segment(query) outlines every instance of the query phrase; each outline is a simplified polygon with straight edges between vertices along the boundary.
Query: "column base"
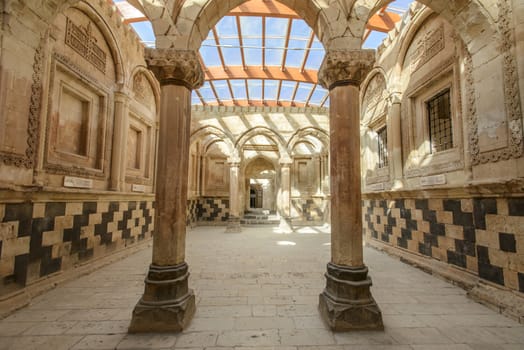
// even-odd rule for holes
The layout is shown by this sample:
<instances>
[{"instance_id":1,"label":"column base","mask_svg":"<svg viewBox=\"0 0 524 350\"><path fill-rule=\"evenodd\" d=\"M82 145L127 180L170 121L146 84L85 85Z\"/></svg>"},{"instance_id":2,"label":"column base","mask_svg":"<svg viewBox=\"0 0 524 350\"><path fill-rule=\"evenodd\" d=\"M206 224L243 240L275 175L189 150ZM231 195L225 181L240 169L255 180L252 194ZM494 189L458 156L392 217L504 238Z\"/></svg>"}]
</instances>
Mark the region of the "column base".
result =
<instances>
[{"instance_id":1,"label":"column base","mask_svg":"<svg viewBox=\"0 0 524 350\"><path fill-rule=\"evenodd\" d=\"M322 317L329 327L334 331L371 330L384 330L381 312L370 291L371 279L367 276L368 270L365 266L356 268L336 265L328 262L326 277L326 287L319 297L319 310Z\"/></svg>"},{"instance_id":2,"label":"column base","mask_svg":"<svg viewBox=\"0 0 524 350\"><path fill-rule=\"evenodd\" d=\"M180 332L188 326L196 310L194 292L188 288L188 266L185 262L181 264L173 266L159 266L151 265L145 283L145 289L144 294L135 307L133 311L131 323L128 329L129 333L158 332Z\"/></svg>"},{"instance_id":3,"label":"column base","mask_svg":"<svg viewBox=\"0 0 524 350\"><path fill-rule=\"evenodd\" d=\"M240 223L240 217L230 216L228 220L228 224L226 228L226 233L238 233L242 232L242 229Z\"/></svg>"}]
</instances>

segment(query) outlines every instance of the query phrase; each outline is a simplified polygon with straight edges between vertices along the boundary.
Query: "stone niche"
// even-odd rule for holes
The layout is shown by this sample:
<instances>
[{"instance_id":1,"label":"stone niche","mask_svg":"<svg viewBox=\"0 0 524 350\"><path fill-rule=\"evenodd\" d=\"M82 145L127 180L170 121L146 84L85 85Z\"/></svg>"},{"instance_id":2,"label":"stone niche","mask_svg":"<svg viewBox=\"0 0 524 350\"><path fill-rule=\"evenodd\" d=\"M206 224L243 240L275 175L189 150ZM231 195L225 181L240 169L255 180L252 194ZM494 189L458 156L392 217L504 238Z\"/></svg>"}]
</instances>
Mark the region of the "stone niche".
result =
<instances>
[{"instance_id":1,"label":"stone niche","mask_svg":"<svg viewBox=\"0 0 524 350\"><path fill-rule=\"evenodd\" d=\"M463 170L464 166L463 137L461 74L459 62L463 51L463 45L451 26L443 19L434 15L428 18L418 29L409 44L403 58L403 69L401 77L401 82L403 91L402 110L402 129L403 159L405 159L405 177L410 178ZM428 106L429 101L445 91L449 91L451 122L450 120L452 145L449 149L436 151L432 150Z\"/></svg>"},{"instance_id":2,"label":"stone niche","mask_svg":"<svg viewBox=\"0 0 524 350\"><path fill-rule=\"evenodd\" d=\"M224 142L215 142L207 148L204 159L204 167L205 181L204 192L205 196L222 196L229 197L229 167L227 163L227 149Z\"/></svg>"},{"instance_id":3,"label":"stone niche","mask_svg":"<svg viewBox=\"0 0 524 350\"><path fill-rule=\"evenodd\" d=\"M55 20L52 38L53 49L49 83L47 138L44 168L50 173L74 175L104 179L108 177L110 140L112 129L112 104L116 78L115 66L110 47L103 34L90 16L76 8L70 8Z\"/></svg>"},{"instance_id":4,"label":"stone niche","mask_svg":"<svg viewBox=\"0 0 524 350\"><path fill-rule=\"evenodd\" d=\"M147 185L152 186L153 182L155 145L156 139L155 135L157 116L156 99L154 90L149 79L144 72L139 71L134 75L132 89L134 97L131 102L128 117L126 157L126 182L131 185L132 190L134 184Z\"/></svg>"}]
</instances>

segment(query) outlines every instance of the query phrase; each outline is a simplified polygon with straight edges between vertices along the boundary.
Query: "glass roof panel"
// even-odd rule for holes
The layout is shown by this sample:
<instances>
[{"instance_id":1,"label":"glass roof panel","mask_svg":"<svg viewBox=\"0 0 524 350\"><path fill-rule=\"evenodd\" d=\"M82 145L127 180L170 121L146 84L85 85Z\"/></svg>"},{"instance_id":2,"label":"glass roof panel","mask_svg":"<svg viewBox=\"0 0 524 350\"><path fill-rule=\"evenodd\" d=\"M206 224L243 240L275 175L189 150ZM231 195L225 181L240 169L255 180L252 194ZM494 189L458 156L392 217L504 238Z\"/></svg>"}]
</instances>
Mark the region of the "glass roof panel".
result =
<instances>
[{"instance_id":1,"label":"glass roof panel","mask_svg":"<svg viewBox=\"0 0 524 350\"><path fill-rule=\"evenodd\" d=\"M235 100L247 100L247 98L246 85L245 80L235 79L234 80L230 80L233 92L235 96Z\"/></svg>"},{"instance_id":2,"label":"glass roof panel","mask_svg":"<svg viewBox=\"0 0 524 350\"><path fill-rule=\"evenodd\" d=\"M237 27L236 22L236 18L233 16L225 16L216 24L215 28L217 32L219 37L238 37Z\"/></svg>"},{"instance_id":3,"label":"glass roof panel","mask_svg":"<svg viewBox=\"0 0 524 350\"><path fill-rule=\"evenodd\" d=\"M325 53L322 43L316 38L315 38L312 44L312 45L305 68L308 69L318 70L321 64L324 57Z\"/></svg>"},{"instance_id":4,"label":"glass roof panel","mask_svg":"<svg viewBox=\"0 0 524 350\"><path fill-rule=\"evenodd\" d=\"M214 94L208 81L206 81L203 86L199 89L199 91L203 98L206 103L212 103L216 102L216 99Z\"/></svg>"},{"instance_id":5,"label":"glass roof panel","mask_svg":"<svg viewBox=\"0 0 524 350\"><path fill-rule=\"evenodd\" d=\"M264 94L265 100L276 100L277 98L279 81L275 80L266 80L265 83L264 90Z\"/></svg>"},{"instance_id":6,"label":"glass roof panel","mask_svg":"<svg viewBox=\"0 0 524 350\"><path fill-rule=\"evenodd\" d=\"M306 102L307 98L309 95L313 86L313 84L307 83L300 83L297 92L295 99L295 101L303 103Z\"/></svg>"},{"instance_id":7,"label":"glass roof panel","mask_svg":"<svg viewBox=\"0 0 524 350\"><path fill-rule=\"evenodd\" d=\"M140 38L144 44L148 47L154 47L155 45L155 36L154 31L152 25L150 21L142 21L144 22L139 22L131 23L132 28L134 29L136 33L139 33Z\"/></svg>"},{"instance_id":8,"label":"glass roof panel","mask_svg":"<svg viewBox=\"0 0 524 350\"><path fill-rule=\"evenodd\" d=\"M292 23L291 34L291 38L295 39L298 38L308 39L311 33L311 29L304 20L300 19L294 19Z\"/></svg>"},{"instance_id":9,"label":"glass roof panel","mask_svg":"<svg viewBox=\"0 0 524 350\"><path fill-rule=\"evenodd\" d=\"M273 37L279 37L283 38L286 36L288 25L288 21L290 21L286 18L268 17L266 17L266 35L267 39L269 39Z\"/></svg>"},{"instance_id":10,"label":"glass roof panel","mask_svg":"<svg viewBox=\"0 0 524 350\"><path fill-rule=\"evenodd\" d=\"M291 101L295 87L297 83L292 81L283 81L282 87L281 89L280 100L285 101Z\"/></svg>"},{"instance_id":11,"label":"glass roof panel","mask_svg":"<svg viewBox=\"0 0 524 350\"><path fill-rule=\"evenodd\" d=\"M195 90L194 92L193 90L191 98L192 102L192 105L201 105L202 103Z\"/></svg>"},{"instance_id":12,"label":"glass roof panel","mask_svg":"<svg viewBox=\"0 0 524 350\"><path fill-rule=\"evenodd\" d=\"M312 105L320 106L324 98L328 92L327 90L322 88L321 86L317 85L317 86L314 91L309 102L311 106Z\"/></svg>"},{"instance_id":13,"label":"glass roof panel","mask_svg":"<svg viewBox=\"0 0 524 350\"><path fill-rule=\"evenodd\" d=\"M216 47L215 40L212 38L204 40L200 49L200 53L202 57L203 60L207 66L216 66L221 65L220 56L219 58L218 48Z\"/></svg>"},{"instance_id":14,"label":"glass roof panel","mask_svg":"<svg viewBox=\"0 0 524 350\"><path fill-rule=\"evenodd\" d=\"M279 39L274 38L272 39L266 39L266 47L280 48L278 49L274 49L266 48L266 65L271 66L277 66L281 64L284 51L283 49L285 46L285 38Z\"/></svg>"},{"instance_id":15,"label":"glass roof panel","mask_svg":"<svg viewBox=\"0 0 524 350\"><path fill-rule=\"evenodd\" d=\"M251 100L261 100L262 98L262 81L258 79L249 79L248 82L249 96Z\"/></svg>"},{"instance_id":16,"label":"glass roof panel","mask_svg":"<svg viewBox=\"0 0 524 350\"><path fill-rule=\"evenodd\" d=\"M213 81L213 84L217 93L219 100L224 101L232 100L232 97L226 80L215 80L217 81Z\"/></svg>"},{"instance_id":17,"label":"glass roof panel","mask_svg":"<svg viewBox=\"0 0 524 350\"><path fill-rule=\"evenodd\" d=\"M240 45L238 38L220 38L220 43L226 65L237 66L242 64L241 56Z\"/></svg>"}]
</instances>

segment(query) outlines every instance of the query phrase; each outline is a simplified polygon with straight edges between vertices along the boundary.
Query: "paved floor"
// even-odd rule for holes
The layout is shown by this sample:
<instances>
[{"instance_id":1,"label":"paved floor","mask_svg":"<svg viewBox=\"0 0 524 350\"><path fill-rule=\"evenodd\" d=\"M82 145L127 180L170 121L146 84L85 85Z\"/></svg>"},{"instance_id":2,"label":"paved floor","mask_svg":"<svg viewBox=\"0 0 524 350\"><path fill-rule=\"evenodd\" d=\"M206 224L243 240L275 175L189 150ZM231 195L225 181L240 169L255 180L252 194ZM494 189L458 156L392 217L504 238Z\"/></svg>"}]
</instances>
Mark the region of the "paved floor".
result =
<instances>
[{"instance_id":1,"label":"paved floor","mask_svg":"<svg viewBox=\"0 0 524 350\"><path fill-rule=\"evenodd\" d=\"M318 295L324 286L323 272L330 255L330 234L307 228L300 233L284 235L271 228L247 228L240 234L224 234L224 228L197 228L188 232L187 257L191 272L190 285L196 290L198 311L189 328L181 334L126 335L132 309L143 291L143 278L150 260L150 248L94 273L63 285L35 299L32 305L0 321L0 349L188 349L225 350L282 349L286 350L421 349L490 349L524 349L524 327L466 298L464 291L374 250L366 249L365 256L374 284L373 293L381 308L386 330L382 332L331 333L321 322L317 309Z\"/></svg>"}]
</instances>

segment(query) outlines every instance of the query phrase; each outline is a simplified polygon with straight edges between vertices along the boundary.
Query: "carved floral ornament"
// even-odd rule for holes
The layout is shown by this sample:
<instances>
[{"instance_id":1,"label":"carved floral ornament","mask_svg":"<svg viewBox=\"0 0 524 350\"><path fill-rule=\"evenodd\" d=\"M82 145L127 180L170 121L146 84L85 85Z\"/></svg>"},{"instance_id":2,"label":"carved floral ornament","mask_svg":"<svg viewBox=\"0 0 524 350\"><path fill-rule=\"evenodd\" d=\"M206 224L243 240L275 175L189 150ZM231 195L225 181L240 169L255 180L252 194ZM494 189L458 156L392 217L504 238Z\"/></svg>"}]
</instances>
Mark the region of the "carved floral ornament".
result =
<instances>
[{"instance_id":1,"label":"carved floral ornament","mask_svg":"<svg viewBox=\"0 0 524 350\"><path fill-rule=\"evenodd\" d=\"M155 75L161 85L181 85L186 87L191 90L197 89L203 85L204 79L204 73L195 51L186 50L164 49L147 49L145 56L149 68Z\"/></svg>"},{"instance_id":2,"label":"carved floral ornament","mask_svg":"<svg viewBox=\"0 0 524 350\"><path fill-rule=\"evenodd\" d=\"M373 67L375 60L375 54L374 50L350 50L346 51L328 51L319 70L318 77L318 82L325 88L330 90L337 86L344 85L354 85L359 86L362 81Z\"/></svg>"}]
</instances>

